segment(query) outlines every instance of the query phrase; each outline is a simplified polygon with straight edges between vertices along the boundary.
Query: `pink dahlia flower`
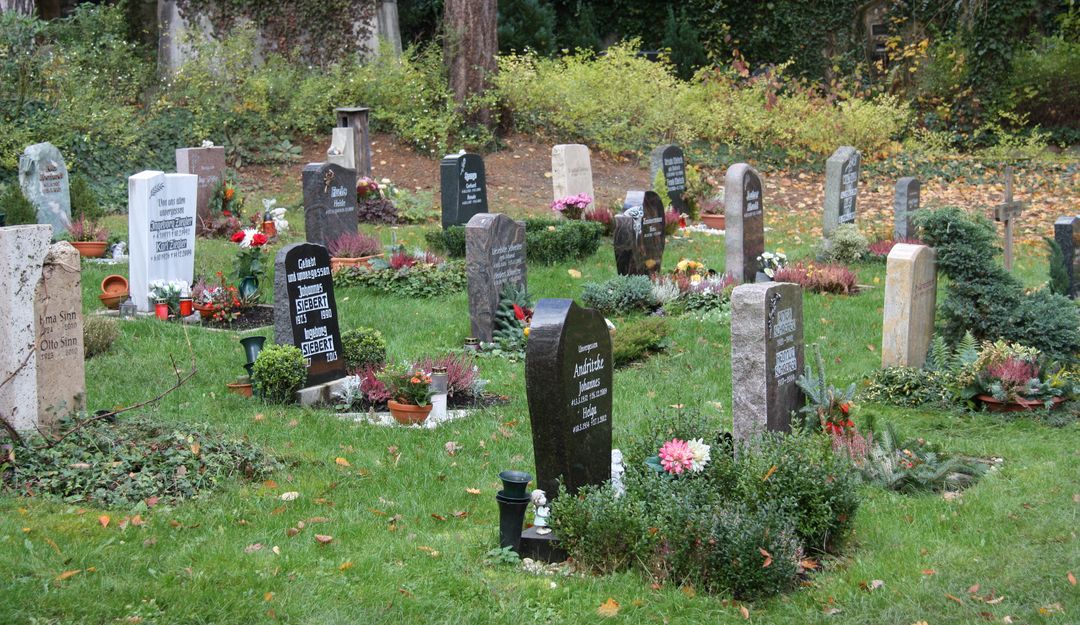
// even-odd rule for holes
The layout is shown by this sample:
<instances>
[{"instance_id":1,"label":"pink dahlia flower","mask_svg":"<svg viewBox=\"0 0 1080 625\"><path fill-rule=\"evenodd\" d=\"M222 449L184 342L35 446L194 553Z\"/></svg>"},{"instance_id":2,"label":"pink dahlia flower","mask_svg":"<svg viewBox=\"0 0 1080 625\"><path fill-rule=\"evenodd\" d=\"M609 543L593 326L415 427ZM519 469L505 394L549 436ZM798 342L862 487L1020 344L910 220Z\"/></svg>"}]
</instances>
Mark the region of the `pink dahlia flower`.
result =
<instances>
[{"instance_id":1,"label":"pink dahlia flower","mask_svg":"<svg viewBox=\"0 0 1080 625\"><path fill-rule=\"evenodd\" d=\"M679 439L673 439L663 444L659 451L659 456L663 469L671 474L679 474L691 468L694 460L694 455L690 447L687 442Z\"/></svg>"}]
</instances>

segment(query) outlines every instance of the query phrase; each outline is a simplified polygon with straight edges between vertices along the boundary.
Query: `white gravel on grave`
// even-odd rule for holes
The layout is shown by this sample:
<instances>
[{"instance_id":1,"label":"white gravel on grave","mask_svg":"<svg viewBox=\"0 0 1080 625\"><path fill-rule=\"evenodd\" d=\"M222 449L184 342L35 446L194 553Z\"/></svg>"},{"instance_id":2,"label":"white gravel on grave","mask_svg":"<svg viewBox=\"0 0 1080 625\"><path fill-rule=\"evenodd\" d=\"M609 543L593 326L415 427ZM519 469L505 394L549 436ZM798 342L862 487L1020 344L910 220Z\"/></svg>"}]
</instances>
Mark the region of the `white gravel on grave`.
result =
<instances>
[{"instance_id":1,"label":"white gravel on grave","mask_svg":"<svg viewBox=\"0 0 1080 625\"><path fill-rule=\"evenodd\" d=\"M407 426L400 424L395 420L389 412L347 413L342 413L338 416L344 419L348 419L358 423L365 423L387 427L405 427L417 429L434 429L445 423L461 419L470 415L474 410L462 409L450 409L444 418L437 418L431 414L423 423Z\"/></svg>"}]
</instances>

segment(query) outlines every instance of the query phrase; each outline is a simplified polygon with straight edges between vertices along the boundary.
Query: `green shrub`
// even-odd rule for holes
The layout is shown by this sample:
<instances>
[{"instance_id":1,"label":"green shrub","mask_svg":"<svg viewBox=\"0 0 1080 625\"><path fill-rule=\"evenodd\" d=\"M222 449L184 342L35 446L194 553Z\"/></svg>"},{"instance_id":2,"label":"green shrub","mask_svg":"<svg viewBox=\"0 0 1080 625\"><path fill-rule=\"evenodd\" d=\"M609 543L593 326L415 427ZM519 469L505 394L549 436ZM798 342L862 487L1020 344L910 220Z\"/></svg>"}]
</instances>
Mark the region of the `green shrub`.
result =
<instances>
[{"instance_id":1,"label":"green shrub","mask_svg":"<svg viewBox=\"0 0 1080 625\"><path fill-rule=\"evenodd\" d=\"M842 541L852 524L859 502L857 494L858 476L849 460L833 452L830 438L819 434L793 432L789 434L766 434L755 440L751 447L739 450L737 487L743 500L760 507L775 505L795 523L796 533L806 548L821 551L830 550Z\"/></svg>"},{"instance_id":2,"label":"green shrub","mask_svg":"<svg viewBox=\"0 0 1080 625\"><path fill-rule=\"evenodd\" d=\"M6 225L10 226L19 225L31 225L37 223L37 211L31 202L26 199L17 183L7 185L0 194L0 212L6 213Z\"/></svg>"},{"instance_id":3,"label":"green shrub","mask_svg":"<svg viewBox=\"0 0 1080 625\"><path fill-rule=\"evenodd\" d=\"M377 330L371 328L362 327L350 329L341 335L342 350L347 369L351 371L384 364L386 360L387 344L381 333Z\"/></svg>"},{"instance_id":4,"label":"green shrub","mask_svg":"<svg viewBox=\"0 0 1080 625\"><path fill-rule=\"evenodd\" d=\"M29 444L0 464L5 486L20 494L41 496L71 504L86 504L99 507L130 508L152 497L162 498L162 504L201 497L218 488L233 486L238 479L261 480L280 467L276 460L248 442L227 439L200 426L158 424L142 418L125 417L115 423L99 420L77 430L55 445L46 446L38 434L28 440ZM65 429L74 423L63 423Z\"/></svg>"},{"instance_id":5,"label":"green shrub","mask_svg":"<svg viewBox=\"0 0 1080 625\"><path fill-rule=\"evenodd\" d=\"M862 235L854 224L842 224L835 229L830 238L823 240L818 255L820 262L845 265L861 262L869 257L869 243L866 237Z\"/></svg>"},{"instance_id":6,"label":"green shrub","mask_svg":"<svg viewBox=\"0 0 1080 625\"><path fill-rule=\"evenodd\" d=\"M552 264L585 258L595 253L599 247L604 231L604 225L588 221L554 220L543 218L526 218L526 255L529 262ZM452 226L443 230L432 230L424 234L428 247L452 258L463 258L465 254L465 239L464 226Z\"/></svg>"},{"instance_id":7,"label":"green shrub","mask_svg":"<svg viewBox=\"0 0 1080 625\"><path fill-rule=\"evenodd\" d=\"M1046 37L1032 47L1018 53L1012 60L1012 70L1001 88L1003 106L1015 113L1026 116L1028 123L1047 129L1073 129L1068 139L1074 140L1078 137L1076 129L1080 122L1080 103L1074 95L1080 92L1080 41L1069 41L1062 37Z\"/></svg>"},{"instance_id":8,"label":"green shrub","mask_svg":"<svg viewBox=\"0 0 1080 625\"><path fill-rule=\"evenodd\" d=\"M925 405L940 405L950 402L952 395L948 388L949 376L945 373L910 367L890 367L874 371L867 384L861 393L861 398L866 401L906 407L915 407Z\"/></svg>"},{"instance_id":9,"label":"green shrub","mask_svg":"<svg viewBox=\"0 0 1080 625\"><path fill-rule=\"evenodd\" d=\"M625 321L617 329L612 338L612 356L614 366L619 367L624 366L647 357L652 353L660 351L666 348L669 342L668 337L670 330L667 320L662 317L647 317L640 319Z\"/></svg>"},{"instance_id":10,"label":"green shrub","mask_svg":"<svg viewBox=\"0 0 1080 625\"><path fill-rule=\"evenodd\" d=\"M652 281L646 276L633 275L631 276L616 276L600 283L586 283L582 289L581 301L586 307L595 309L602 314L608 316L619 316L634 312L650 311L657 303L652 291Z\"/></svg>"},{"instance_id":11,"label":"green shrub","mask_svg":"<svg viewBox=\"0 0 1080 625\"><path fill-rule=\"evenodd\" d=\"M1068 298L1042 290L1026 295L1022 283L995 261L997 236L993 225L983 215L969 214L958 208L951 207L920 212L915 218L925 242L936 249L937 269L949 278L945 301L940 305L939 330L946 341L957 344L968 330L977 341L1004 339L1035 347L1051 358L1058 360L1072 360L1080 350L1080 316L1074 303Z\"/></svg>"},{"instance_id":12,"label":"green shrub","mask_svg":"<svg viewBox=\"0 0 1080 625\"><path fill-rule=\"evenodd\" d=\"M558 534L563 547L582 566L597 573L606 574L623 570L649 558L653 534L644 513L644 503L631 497L615 497L610 483L600 487L584 487L574 497L560 487L559 495L552 503L552 527Z\"/></svg>"},{"instance_id":13,"label":"green shrub","mask_svg":"<svg viewBox=\"0 0 1080 625\"><path fill-rule=\"evenodd\" d=\"M113 342L119 337L119 330L117 321L110 318L93 315L86 315L84 319L83 335L84 345L84 358L89 359L97 355L107 353L111 348Z\"/></svg>"},{"instance_id":14,"label":"green shrub","mask_svg":"<svg viewBox=\"0 0 1080 625\"><path fill-rule=\"evenodd\" d=\"M71 214L73 220L84 219L90 223L96 223L105 215L97 194L91 187L87 178L79 173L75 173L70 176L70 192Z\"/></svg>"},{"instance_id":15,"label":"green shrub","mask_svg":"<svg viewBox=\"0 0 1080 625\"><path fill-rule=\"evenodd\" d=\"M1060 295L1069 296L1070 284L1068 270L1062 249L1056 240L1050 237L1044 237L1048 252L1049 276L1048 285L1052 293Z\"/></svg>"},{"instance_id":16,"label":"green shrub","mask_svg":"<svg viewBox=\"0 0 1080 625\"><path fill-rule=\"evenodd\" d=\"M449 261L436 265L420 263L413 266L399 269L370 269L362 267L346 268L334 274L334 283L337 288L360 286L403 297L428 298L461 291L465 288L467 281L463 263L459 261Z\"/></svg>"},{"instance_id":17,"label":"green shrub","mask_svg":"<svg viewBox=\"0 0 1080 625\"><path fill-rule=\"evenodd\" d=\"M500 52L533 50L544 55L548 55L555 51L555 38L556 16L554 7L541 0L502 0L498 6L498 40Z\"/></svg>"},{"instance_id":18,"label":"green shrub","mask_svg":"<svg viewBox=\"0 0 1080 625\"><path fill-rule=\"evenodd\" d=\"M777 594L793 586L798 568L801 547L790 520L775 504L755 509L743 505L721 508L715 512L710 529L701 545L704 568L703 583L712 592L729 592L737 599L755 599Z\"/></svg>"},{"instance_id":19,"label":"green shrub","mask_svg":"<svg viewBox=\"0 0 1080 625\"><path fill-rule=\"evenodd\" d=\"M301 350L292 345L271 345L266 347L259 353L253 368L253 381L262 398L269 402L289 404L295 402L295 395L303 386L307 377L307 367Z\"/></svg>"}]
</instances>

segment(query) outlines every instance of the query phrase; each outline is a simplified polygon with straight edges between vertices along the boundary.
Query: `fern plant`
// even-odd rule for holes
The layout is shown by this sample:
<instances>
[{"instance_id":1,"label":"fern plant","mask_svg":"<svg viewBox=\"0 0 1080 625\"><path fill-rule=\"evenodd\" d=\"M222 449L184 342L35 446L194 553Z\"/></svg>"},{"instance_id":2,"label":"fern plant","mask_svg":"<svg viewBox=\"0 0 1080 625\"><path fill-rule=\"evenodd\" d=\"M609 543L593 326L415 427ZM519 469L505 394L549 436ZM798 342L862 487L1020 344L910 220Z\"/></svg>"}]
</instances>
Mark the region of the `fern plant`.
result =
<instances>
[{"instance_id":1,"label":"fern plant","mask_svg":"<svg viewBox=\"0 0 1080 625\"><path fill-rule=\"evenodd\" d=\"M796 380L806 397L806 405L799 410L803 417L802 426L812 432L819 428L831 434L840 434L849 428L853 428L854 424L850 418L856 386L853 382L845 391L827 383L825 375L824 364L819 345L813 344L817 372L810 364L806 364L805 373Z\"/></svg>"},{"instance_id":2,"label":"fern plant","mask_svg":"<svg viewBox=\"0 0 1080 625\"><path fill-rule=\"evenodd\" d=\"M957 456L944 452L938 447L922 439L904 440L892 424L885 424L883 428L873 432L874 443L863 460L856 464L865 482L890 490L908 493L960 488L970 485L986 472L987 465L977 460Z\"/></svg>"}]
</instances>

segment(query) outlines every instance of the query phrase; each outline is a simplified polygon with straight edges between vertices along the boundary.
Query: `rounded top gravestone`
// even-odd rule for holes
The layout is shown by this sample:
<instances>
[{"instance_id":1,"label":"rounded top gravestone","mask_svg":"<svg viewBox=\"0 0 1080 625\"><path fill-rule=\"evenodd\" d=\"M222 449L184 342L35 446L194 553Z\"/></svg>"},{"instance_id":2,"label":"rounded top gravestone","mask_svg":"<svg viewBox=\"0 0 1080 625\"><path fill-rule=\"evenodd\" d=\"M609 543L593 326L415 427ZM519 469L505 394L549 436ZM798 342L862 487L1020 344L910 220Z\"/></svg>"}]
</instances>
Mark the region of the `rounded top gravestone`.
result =
<instances>
[{"instance_id":1,"label":"rounded top gravestone","mask_svg":"<svg viewBox=\"0 0 1080 625\"><path fill-rule=\"evenodd\" d=\"M488 212L484 163L480 155L469 153L462 153L445 156L440 163L440 192L442 216L443 229L456 225L465 225L475 214Z\"/></svg>"},{"instance_id":2,"label":"rounded top gravestone","mask_svg":"<svg viewBox=\"0 0 1080 625\"><path fill-rule=\"evenodd\" d=\"M309 243L299 243L286 246L277 252L275 263L274 290L274 313L275 341L279 344L288 344L299 347L308 364L307 387L332 381L346 376L330 266L330 255L325 247Z\"/></svg>"},{"instance_id":3,"label":"rounded top gravestone","mask_svg":"<svg viewBox=\"0 0 1080 625\"><path fill-rule=\"evenodd\" d=\"M579 307L570 299L541 299L535 308L526 354L526 387L532 432L538 487L553 497L560 483L572 494L584 485L599 485L609 480L611 467L612 351L610 334L603 316L594 310Z\"/></svg>"},{"instance_id":4,"label":"rounded top gravestone","mask_svg":"<svg viewBox=\"0 0 1080 625\"><path fill-rule=\"evenodd\" d=\"M19 180L23 195L36 207L38 223L51 225L55 236L67 232L71 224L70 186L68 172L65 161L59 150L53 144L46 142L27 146L19 159Z\"/></svg>"},{"instance_id":5,"label":"rounded top gravestone","mask_svg":"<svg viewBox=\"0 0 1080 625\"><path fill-rule=\"evenodd\" d=\"M666 190L672 207L681 213L686 213L687 209L683 194L686 189L686 169L684 153L680 146L670 144L657 147L652 152L650 158L650 180L655 180L658 171L662 172Z\"/></svg>"}]
</instances>

